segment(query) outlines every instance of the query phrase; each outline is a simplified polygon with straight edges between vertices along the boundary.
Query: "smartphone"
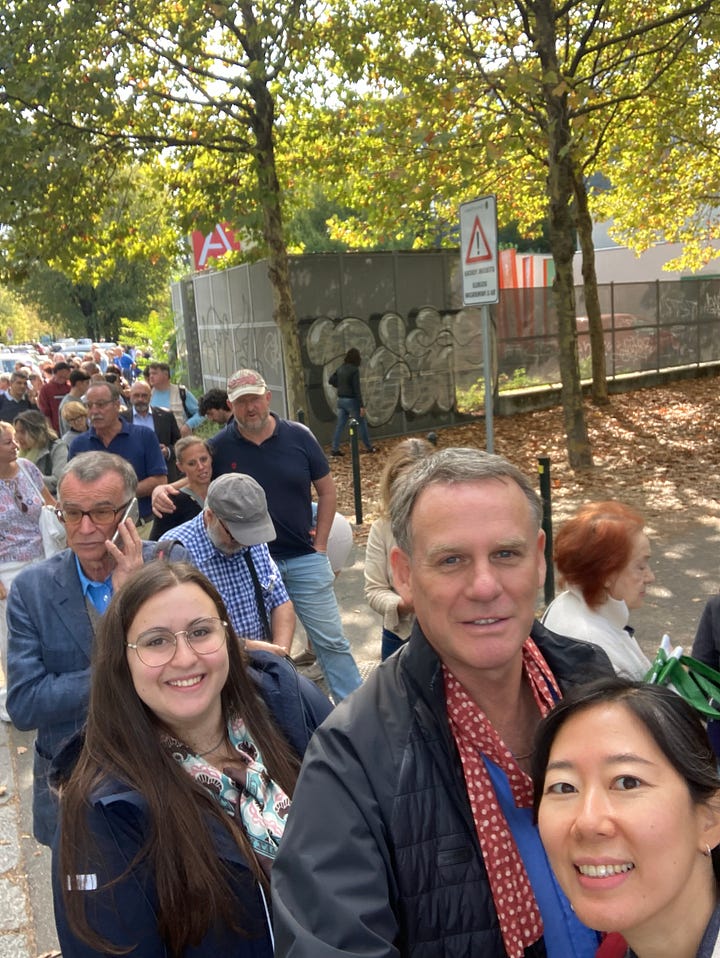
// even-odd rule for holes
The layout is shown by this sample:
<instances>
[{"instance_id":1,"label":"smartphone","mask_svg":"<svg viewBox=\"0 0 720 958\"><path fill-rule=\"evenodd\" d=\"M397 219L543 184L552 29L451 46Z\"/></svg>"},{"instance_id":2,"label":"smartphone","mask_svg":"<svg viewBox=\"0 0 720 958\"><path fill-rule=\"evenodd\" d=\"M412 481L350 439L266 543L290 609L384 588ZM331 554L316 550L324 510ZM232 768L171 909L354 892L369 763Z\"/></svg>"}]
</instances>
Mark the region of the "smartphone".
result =
<instances>
[{"instance_id":1,"label":"smartphone","mask_svg":"<svg viewBox=\"0 0 720 958\"><path fill-rule=\"evenodd\" d=\"M139 511L137 498L134 497L128 505L111 540L112 544L118 546L120 542L120 527L127 519L131 519L135 523L139 518Z\"/></svg>"}]
</instances>

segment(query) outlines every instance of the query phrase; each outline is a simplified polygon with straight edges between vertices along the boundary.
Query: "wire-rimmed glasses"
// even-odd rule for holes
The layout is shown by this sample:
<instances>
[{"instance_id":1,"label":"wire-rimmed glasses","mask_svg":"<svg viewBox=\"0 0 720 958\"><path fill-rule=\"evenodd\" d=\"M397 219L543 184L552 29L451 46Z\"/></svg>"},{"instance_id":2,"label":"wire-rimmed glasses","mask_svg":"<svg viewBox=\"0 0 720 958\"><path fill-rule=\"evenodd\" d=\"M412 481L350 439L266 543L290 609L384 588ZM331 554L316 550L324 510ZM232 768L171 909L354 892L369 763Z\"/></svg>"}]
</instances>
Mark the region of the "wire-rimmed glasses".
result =
<instances>
[{"instance_id":1,"label":"wire-rimmed glasses","mask_svg":"<svg viewBox=\"0 0 720 958\"><path fill-rule=\"evenodd\" d=\"M125 642L128 648L134 649L141 661L148 667L160 667L170 662L175 653L178 637L183 634L188 644L197 654L204 655L210 654L220 649L226 639L228 623L216 617L207 617L195 621L189 625L187 629L174 632L169 629L158 627L147 630L139 635L135 643Z\"/></svg>"}]
</instances>

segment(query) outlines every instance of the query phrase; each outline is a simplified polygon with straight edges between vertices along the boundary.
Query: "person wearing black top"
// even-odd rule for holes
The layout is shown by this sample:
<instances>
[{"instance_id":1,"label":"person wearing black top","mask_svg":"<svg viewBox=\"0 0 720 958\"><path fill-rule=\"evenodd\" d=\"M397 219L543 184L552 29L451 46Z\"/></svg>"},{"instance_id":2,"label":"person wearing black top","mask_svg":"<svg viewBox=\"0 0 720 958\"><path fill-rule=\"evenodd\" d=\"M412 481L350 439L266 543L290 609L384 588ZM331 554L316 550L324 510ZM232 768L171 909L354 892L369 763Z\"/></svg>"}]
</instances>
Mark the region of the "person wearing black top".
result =
<instances>
[{"instance_id":1,"label":"person wearing black top","mask_svg":"<svg viewBox=\"0 0 720 958\"><path fill-rule=\"evenodd\" d=\"M346 353L343 363L331 378L331 385L335 385L337 392L337 423L332 442L331 455L336 456L341 456L345 454L338 448L346 425L350 417L354 417L359 423L360 438L367 453L377 452L369 437L365 407L361 392L359 370L361 359L359 351L355 348L351 348Z\"/></svg>"}]
</instances>

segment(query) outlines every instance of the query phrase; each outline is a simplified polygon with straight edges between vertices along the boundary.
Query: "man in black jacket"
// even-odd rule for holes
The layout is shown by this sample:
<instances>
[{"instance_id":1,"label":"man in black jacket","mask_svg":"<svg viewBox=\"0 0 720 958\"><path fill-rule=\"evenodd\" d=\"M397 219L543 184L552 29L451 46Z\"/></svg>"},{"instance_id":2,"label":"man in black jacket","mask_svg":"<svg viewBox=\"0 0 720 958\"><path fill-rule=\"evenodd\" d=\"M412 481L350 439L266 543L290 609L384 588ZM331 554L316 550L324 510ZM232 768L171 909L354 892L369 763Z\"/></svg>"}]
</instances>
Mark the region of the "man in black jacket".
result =
<instances>
[{"instance_id":1,"label":"man in black jacket","mask_svg":"<svg viewBox=\"0 0 720 958\"><path fill-rule=\"evenodd\" d=\"M273 877L277 956L293 958L352 956L435 958L543 958L547 954L592 958L598 945L597 935L579 924L551 875L531 816L532 793L528 770L536 724L569 685L613 672L606 655L596 647L554 635L533 619L537 596L545 571L541 502L525 476L503 458L472 449L446 449L420 462L404 475L391 503L394 583L404 602L414 608L417 624L405 648L382 664L360 689L339 705L316 735L306 755Z\"/></svg>"},{"instance_id":2,"label":"man in black jacket","mask_svg":"<svg viewBox=\"0 0 720 958\"><path fill-rule=\"evenodd\" d=\"M151 387L142 380L138 380L132 386L130 392L130 408L121 411L120 415L133 424L153 429L161 446L161 450L168 466L168 482L172 482L180 478L175 459L174 447L180 436L180 431L174 415L168 410L151 406Z\"/></svg>"},{"instance_id":3,"label":"man in black jacket","mask_svg":"<svg viewBox=\"0 0 720 958\"><path fill-rule=\"evenodd\" d=\"M37 406L28 397L27 392L28 378L25 373L17 370L10 375L9 387L6 395L0 397L0 421L12 423L17 415L28 410L36 410Z\"/></svg>"}]
</instances>

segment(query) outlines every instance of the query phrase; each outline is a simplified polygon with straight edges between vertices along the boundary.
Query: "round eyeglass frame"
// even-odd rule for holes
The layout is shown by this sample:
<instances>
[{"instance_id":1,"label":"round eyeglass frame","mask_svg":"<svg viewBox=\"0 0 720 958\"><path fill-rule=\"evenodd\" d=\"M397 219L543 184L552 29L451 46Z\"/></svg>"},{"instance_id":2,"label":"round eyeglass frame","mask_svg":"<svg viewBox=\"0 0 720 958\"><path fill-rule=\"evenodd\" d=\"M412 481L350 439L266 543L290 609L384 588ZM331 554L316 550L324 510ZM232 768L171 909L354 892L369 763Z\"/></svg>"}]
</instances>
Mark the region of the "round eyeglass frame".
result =
<instances>
[{"instance_id":1,"label":"round eyeglass frame","mask_svg":"<svg viewBox=\"0 0 720 958\"><path fill-rule=\"evenodd\" d=\"M189 638L189 633L193 627L173 632L169 629L161 628L146 630L150 632L163 632L173 636L172 651L168 658L158 663L149 663L142 656L138 643L131 643L126 640L126 647L134 650L139 659L148 668L160 668L168 664L175 655L177 648L178 636L183 635L188 646L198 655L209 655L218 651L227 640L228 622L217 617L207 616L203 621L211 620L221 626L221 639L214 648L203 651L196 648ZM140 637L147 633L142 633Z\"/></svg>"}]
</instances>

